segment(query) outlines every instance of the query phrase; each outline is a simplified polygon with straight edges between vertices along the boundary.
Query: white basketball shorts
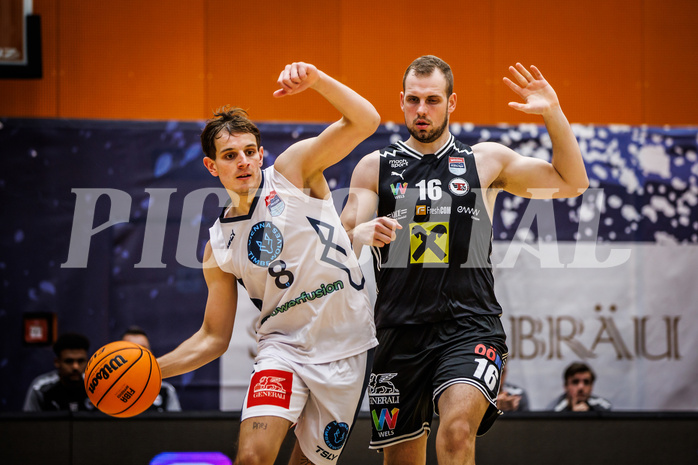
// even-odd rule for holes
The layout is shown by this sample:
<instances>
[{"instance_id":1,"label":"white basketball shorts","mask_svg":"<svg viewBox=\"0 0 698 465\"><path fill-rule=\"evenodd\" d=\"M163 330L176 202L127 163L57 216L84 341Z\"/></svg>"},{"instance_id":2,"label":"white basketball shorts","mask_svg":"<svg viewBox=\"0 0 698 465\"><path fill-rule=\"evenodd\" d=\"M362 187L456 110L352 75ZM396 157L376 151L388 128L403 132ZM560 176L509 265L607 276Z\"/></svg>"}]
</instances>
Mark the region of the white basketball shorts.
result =
<instances>
[{"instance_id":1,"label":"white basketball shorts","mask_svg":"<svg viewBox=\"0 0 698 465\"><path fill-rule=\"evenodd\" d=\"M352 357L323 364L301 364L282 359L277 356L269 357L260 354L257 359L243 406L241 419L264 416L280 417L296 423L295 432L299 445L305 456L315 464L335 464L342 451L358 413L371 369L373 349Z\"/></svg>"}]
</instances>

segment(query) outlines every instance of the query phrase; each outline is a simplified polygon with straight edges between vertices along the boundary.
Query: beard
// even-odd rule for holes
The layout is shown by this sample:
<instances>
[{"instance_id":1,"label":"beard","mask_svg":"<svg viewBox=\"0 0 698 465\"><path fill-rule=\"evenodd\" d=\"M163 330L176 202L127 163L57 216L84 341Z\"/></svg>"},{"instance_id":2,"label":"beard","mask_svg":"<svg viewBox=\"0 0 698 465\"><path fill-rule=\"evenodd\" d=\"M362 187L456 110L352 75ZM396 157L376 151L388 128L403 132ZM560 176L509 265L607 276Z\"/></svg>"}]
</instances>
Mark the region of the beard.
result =
<instances>
[{"instance_id":1,"label":"beard","mask_svg":"<svg viewBox=\"0 0 698 465\"><path fill-rule=\"evenodd\" d=\"M448 117L445 117L443 123L438 127L434 128L429 131L422 131L415 129L415 124L409 125L406 124L409 134L415 139L419 142L425 144L433 142L440 138L448 126Z\"/></svg>"}]
</instances>

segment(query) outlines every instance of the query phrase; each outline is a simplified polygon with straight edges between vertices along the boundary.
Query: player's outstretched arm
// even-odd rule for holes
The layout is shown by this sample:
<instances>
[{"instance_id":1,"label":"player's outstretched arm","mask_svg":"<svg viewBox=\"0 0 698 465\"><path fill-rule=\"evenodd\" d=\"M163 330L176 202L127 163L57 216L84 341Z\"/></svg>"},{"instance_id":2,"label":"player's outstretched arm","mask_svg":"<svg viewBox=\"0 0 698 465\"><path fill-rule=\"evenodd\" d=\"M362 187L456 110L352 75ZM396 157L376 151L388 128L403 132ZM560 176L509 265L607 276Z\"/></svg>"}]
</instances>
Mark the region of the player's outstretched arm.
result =
<instances>
[{"instance_id":1,"label":"player's outstretched arm","mask_svg":"<svg viewBox=\"0 0 698 465\"><path fill-rule=\"evenodd\" d=\"M223 271L216 265L210 243L207 243L204 258L204 275L208 288L208 294L203 323L200 329L176 348L158 359L163 378L179 375L196 369L218 358L227 350L233 330L237 306L237 283L234 275Z\"/></svg>"},{"instance_id":2,"label":"player's outstretched arm","mask_svg":"<svg viewBox=\"0 0 698 465\"><path fill-rule=\"evenodd\" d=\"M535 159L516 156L509 152L502 151L502 172L499 179L504 189L517 195L536 198L563 197L573 197L582 194L589 185L588 178L579 146L571 127L562 110L557 96L551 85L547 82L537 67L532 66L527 70L522 64L518 63L509 69L513 79L503 78L504 83L524 101L522 102L510 102L509 106L519 111L542 116L552 142L553 155L551 164Z\"/></svg>"},{"instance_id":3,"label":"player's outstretched arm","mask_svg":"<svg viewBox=\"0 0 698 465\"><path fill-rule=\"evenodd\" d=\"M297 186L304 187L328 167L338 162L346 156L361 142L375 132L380 122L380 116L370 102L348 87L310 64L300 62L287 65L278 80L279 88L274 95L280 97L296 94L310 88L319 93L342 114L342 118L332 124L316 137L301 141L293 145L277 158L275 168Z\"/></svg>"}]
</instances>

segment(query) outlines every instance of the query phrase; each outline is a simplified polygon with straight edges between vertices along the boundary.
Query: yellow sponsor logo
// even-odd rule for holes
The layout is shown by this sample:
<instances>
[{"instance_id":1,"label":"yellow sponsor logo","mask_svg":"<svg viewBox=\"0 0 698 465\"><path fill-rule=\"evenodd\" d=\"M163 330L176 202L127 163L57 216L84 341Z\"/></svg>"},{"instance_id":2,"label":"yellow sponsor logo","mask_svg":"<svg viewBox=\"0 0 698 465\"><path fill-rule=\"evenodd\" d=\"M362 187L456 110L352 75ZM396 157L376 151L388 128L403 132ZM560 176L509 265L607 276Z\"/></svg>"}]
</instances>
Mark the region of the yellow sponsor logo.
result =
<instances>
[{"instance_id":1,"label":"yellow sponsor logo","mask_svg":"<svg viewBox=\"0 0 698 465\"><path fill-rule=\"evenodd\" d=\"M448 263L449 247L449 226L448 222L427 222L423 223L410 223L410 263Z\"/></svg>"}]
</instances>

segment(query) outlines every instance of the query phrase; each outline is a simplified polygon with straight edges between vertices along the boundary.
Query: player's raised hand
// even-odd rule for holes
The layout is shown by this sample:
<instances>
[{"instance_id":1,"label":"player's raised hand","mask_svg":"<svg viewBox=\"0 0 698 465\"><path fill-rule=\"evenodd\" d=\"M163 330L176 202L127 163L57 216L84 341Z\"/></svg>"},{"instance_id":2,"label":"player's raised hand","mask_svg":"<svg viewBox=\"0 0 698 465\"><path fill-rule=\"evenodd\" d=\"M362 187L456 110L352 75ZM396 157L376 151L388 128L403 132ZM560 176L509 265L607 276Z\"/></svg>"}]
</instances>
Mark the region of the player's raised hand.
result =
<instances>
[{"instance_id":1,"label":"player's raised hand","mask_svg":"<svg viewBox=\"0 0 698 465\"><path fill-rule=\"evenodd\" d=\"M517 62L515 66L510 66L509 70L513 77L514 81L506 77L503 78L504 83L524 100L526 103L514 102L509 102L509 106L517 110L530 114L543 114L548 110L555 107L559 107L559 102L556 94L552 87L544 78L541 72L535 66L531 65L530 71L521 64Z\"/></svg>"},{"instance_id":2,"label":"player's raised hand","mask_svg":"<svg viewBox=\"0 0 698 465\"><path fill-rule=\"evenodd\" d=\"M282 97L299 93L314 85L319 78L320 73L314 65L301 62L295 62L286 66L280 74L277 82L280 88L273 93L274 97Z\"/></svg>"}]
</instances>

